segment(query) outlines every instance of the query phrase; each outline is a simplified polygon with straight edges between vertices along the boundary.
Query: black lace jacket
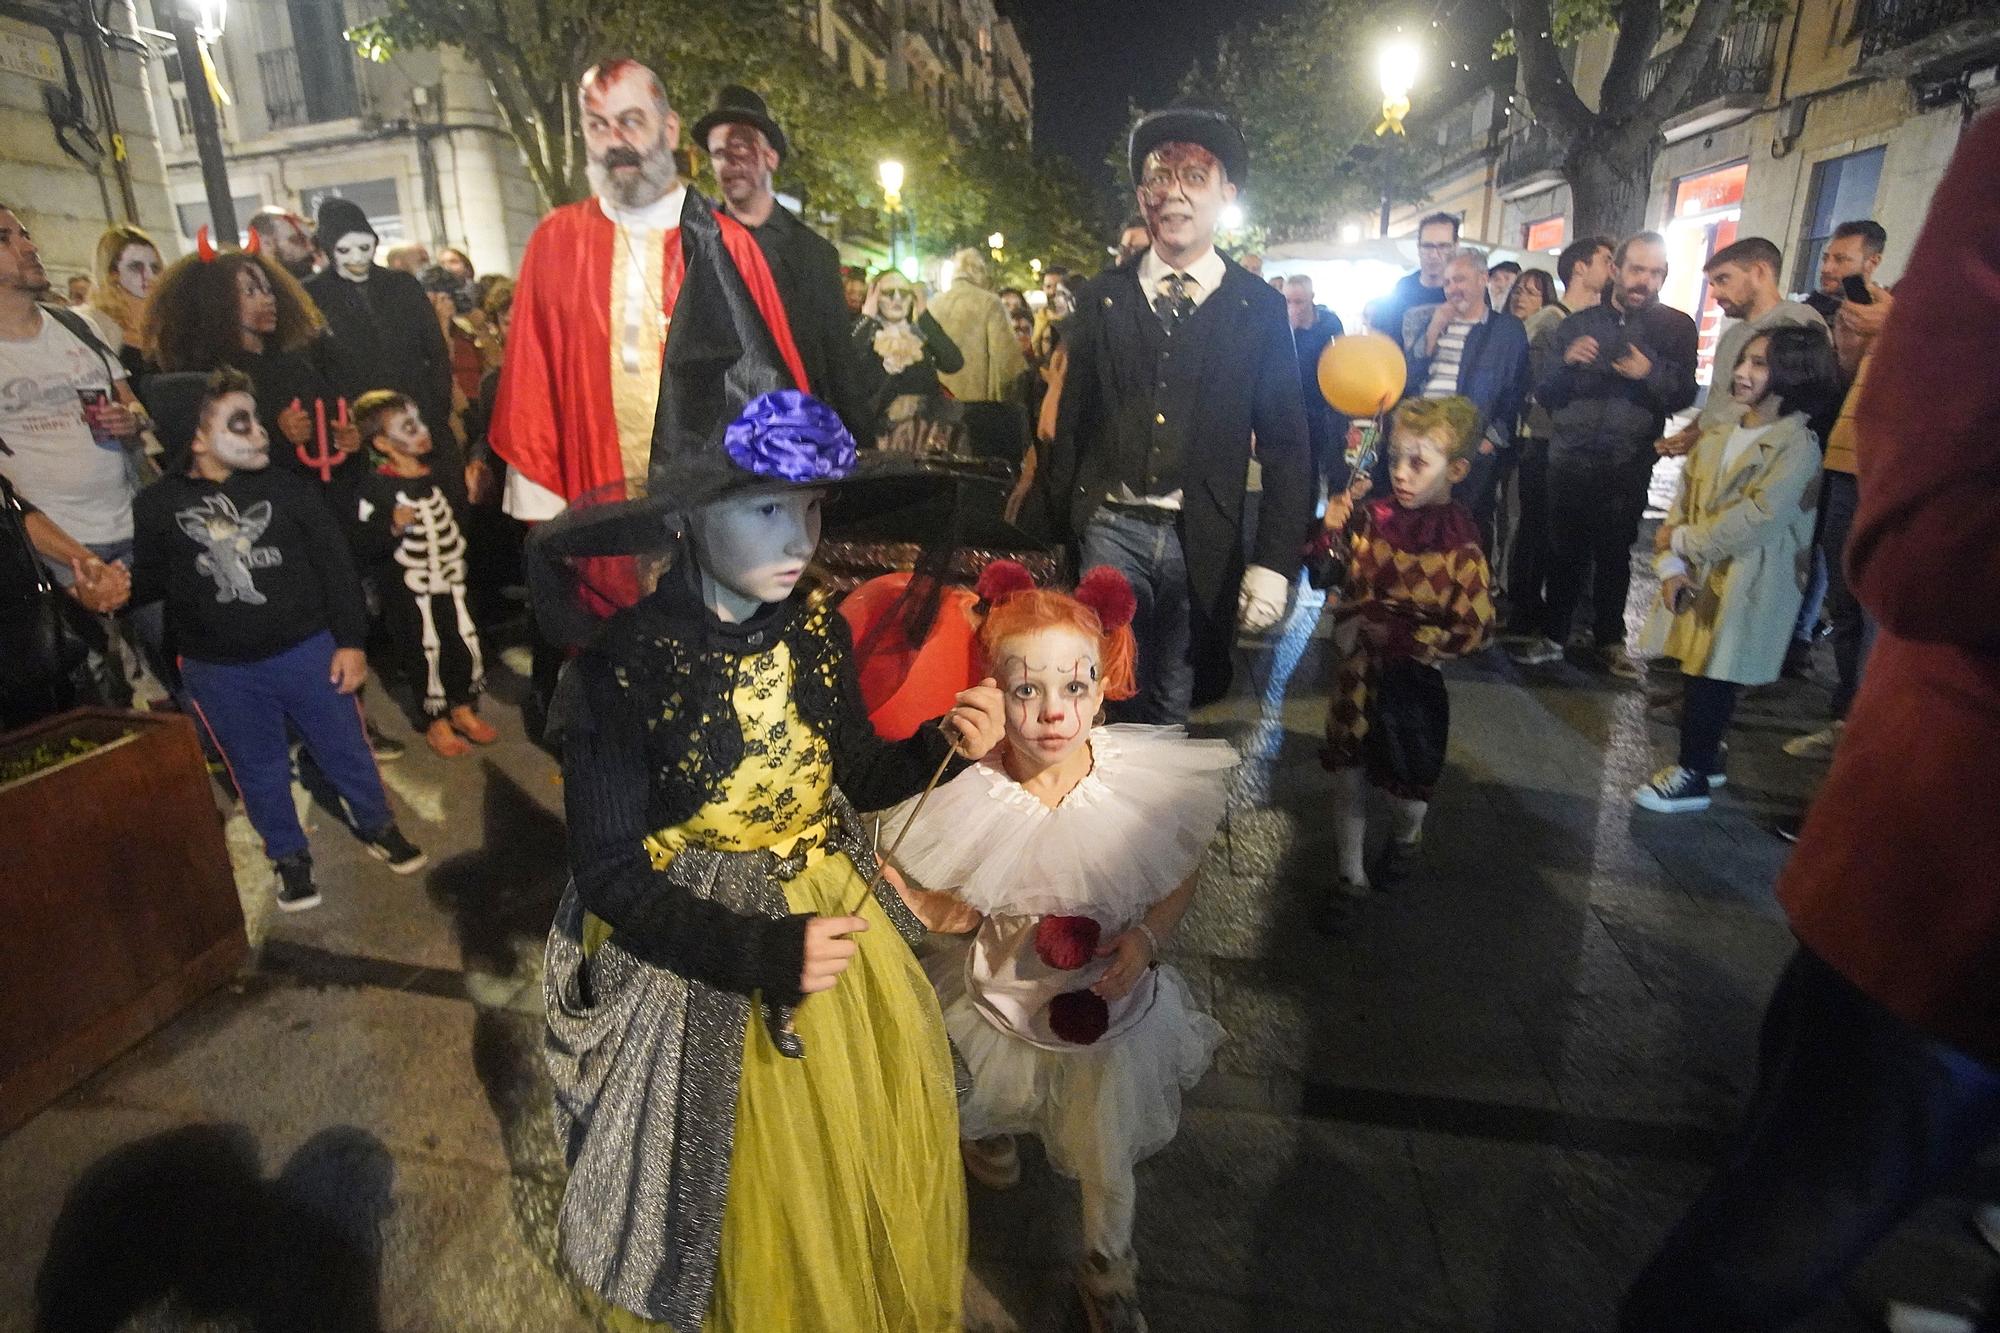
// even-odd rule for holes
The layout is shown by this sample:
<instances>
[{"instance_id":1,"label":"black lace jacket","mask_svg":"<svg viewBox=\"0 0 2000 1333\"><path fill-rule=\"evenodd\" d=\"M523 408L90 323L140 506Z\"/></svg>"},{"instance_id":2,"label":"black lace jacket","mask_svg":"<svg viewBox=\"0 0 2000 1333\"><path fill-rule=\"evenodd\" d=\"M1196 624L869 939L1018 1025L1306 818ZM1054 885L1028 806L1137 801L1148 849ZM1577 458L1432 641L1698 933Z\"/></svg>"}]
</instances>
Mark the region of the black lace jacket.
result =
<instances>
[{"instance_id":1,"label":"black lace jacket","mask_svg":"<svg viewBox=\"0 0 2000 1333\"><path fill-rule=\"evenodd\" d=\"M927 726L905 742L884 742L871 728L859 690L849 629L828 597L802 593L739 624L723 624L702 606L686 579L669 573L652 596L610 619L597 640L568 667L562 691L563 765L571 866L578 894L588 910L611 926L622 946L644 961L724 989L745 993L761 989L774 1004L797 1002L806 916L771 919L745 916L672 884L652 866L644 838L684 822L714 798L743 759L743 737L732 701L737 660L789 645L798 713L829 742L836 786L858 810L884 809L919 792L948 752L941 731Z\"/></svg>"}]
</instances>

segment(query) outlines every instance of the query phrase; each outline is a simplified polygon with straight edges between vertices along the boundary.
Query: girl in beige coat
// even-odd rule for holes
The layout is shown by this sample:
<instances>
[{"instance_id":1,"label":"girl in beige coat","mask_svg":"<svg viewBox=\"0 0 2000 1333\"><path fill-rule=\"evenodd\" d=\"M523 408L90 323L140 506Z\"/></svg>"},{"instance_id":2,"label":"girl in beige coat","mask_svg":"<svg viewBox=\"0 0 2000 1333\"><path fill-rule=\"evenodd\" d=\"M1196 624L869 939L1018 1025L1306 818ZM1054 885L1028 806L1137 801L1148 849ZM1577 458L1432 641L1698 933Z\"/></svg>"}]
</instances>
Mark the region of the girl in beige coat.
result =
<instances>
[{"instance_id":1,"label":"girl in beige coat","mask_svg":"<svg viewBox=\"0 0 2000 1333\"><path fill-rule=\"evenodd\" d=\"M1682 664L1685 688L1679 754L1634 795L1639 807L1669 814L1707 809L1711 788L1721 784L1720 748L1741 688L1778 680L1809 572L1822 459L1807 418L1837 391L1837 369L1824 329L1786 327L1757 336L1744 347L1729 378L1729 394L1744 410L1734 424L1718 424L1703 434L1688 458L1678 493L1657 538L1661 593L1641 640Z\"/></svg>"}]
</instances>

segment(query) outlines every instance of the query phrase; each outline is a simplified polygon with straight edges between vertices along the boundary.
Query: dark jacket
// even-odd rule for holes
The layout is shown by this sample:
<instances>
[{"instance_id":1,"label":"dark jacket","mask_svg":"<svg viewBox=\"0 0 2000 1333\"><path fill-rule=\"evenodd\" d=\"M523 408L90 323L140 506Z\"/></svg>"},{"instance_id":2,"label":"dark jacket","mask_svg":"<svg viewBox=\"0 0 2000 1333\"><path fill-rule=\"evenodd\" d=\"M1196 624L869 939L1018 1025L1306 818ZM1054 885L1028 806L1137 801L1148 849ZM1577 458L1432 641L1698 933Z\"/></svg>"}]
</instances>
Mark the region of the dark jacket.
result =
<instances>
[{"instance_id":1,"label":"dark jacket","mask_svg":"<svg viewBox=\"0 0 2000 1333\"><path fill-rule=\"evenodd\" d=\"M1323 468L1330 452L1344 433L1343 420L1326 401L1318 385L1317 368L1321 355L1333 339L1343 334L1344 328L1339 317L1324 307L1315 306L1315 322L1309 328L1292 330L1310 441L1316 463Z\"/></svg>"},{"instance_id":2,"label":"dark jacket","mask_svg":"<svg viewBox=\"0 0 2000 1333\"><path fill-rule=\"evenodd\" d=\"M219 483L184 474L169 474L140 493L134 504L133 605L165 599L169 627L181 652L195 660L219 663L254 662L284 651L326 629L340 648L361 648L366 630L366 614L359 579L344 535L332 511L310 484L271 466L257 472L240 472Z\"/></svg>"},{"instance_id":3,"label":"dark jacket","mask_svg":"<svg viewBox=\"0 0 2000 1333\"><path fill-rule=\"evenodd\" d=\"M451 354L428 297L414 275L377 265L366 283L351 282L330 267L304 284L325 316L345 374L339 391L352 402L370 389L392 389L412 398L433 440L432 462L439 479L454 499L463 499L463 458L451 429L453 390Z\"/></svg>"},{"instance_id":4,"label":"dark jacket","mask_svg":"<svg viewBox=\"0 0 2000 1333\"><path fill-rule=\"evenodd\" d=\"M1606 466L1628 465L1648 456L1668 417L1692 404L1697 392L1695 377L1697 333L1693 320L1683 312L1651 302L1629 318L1611 300L1567 317L1556 330L1556 366L1534 392L1551 416L1551 457L1586 458ZM1653 364L1645 378L1631 381L1611 368L1628 344L1640 349ZM1597 340L1600 351L1596 362L1575 367L1560 358L1576 340L1587 335Z\"/></svg>"},{"instance_id":5,"label":"dark jacket","mask_svg":"<svg viewBox=\"0 0 2000 1333\"><path fill-rule=\"evenodd\" d=\"M1189 575L1196 705L1219 698L1228 688L1244 547L1246 481L1253 432L1263 481L1250 560L1292 577L1314 503L1308 435L1296 356L1283 296L1227 258L1223 283L1188 318L1188 328L1169 349L1149 297L1138 287L1138 258L1091 283L1087 298L1063 329L1069 356L1054 439L1037 477L1026 519L1075 544L1117 482L1121 451L1152 429L1166 396L1187 404L1179 464L1183 495L1180 530Z\"/></svg>"},{"instance_id":6,"label":"dark jacket","mask_svg":"<svg viewBox=\"0 0 2000 1333\"><path fill-rule=\"evenodd\" d=\"M890 376L873 348L873 339L885 327L879 319L865 315L853 321L849 345L856 357L866 357L874 367L874 390L862 405L862 428L855 433L861 442L872 442L885 425L884 418L890 404L899 396L913 394L933 399L944 397L939 375L957 372L964 364L963 354L943 328L926 310L913 324L925 347L922 359Z\"/></svg>"},{"instance_id":7,"label":"dark jacket","mask_svg":"<svg viewBox=\"0 0 2000 1333\"><path fill-rule=\"evenodd\" d=\"M1529 390L1529 348L1523 323L1512 315L1487 309L1484 319L1468 331L1460 362L1455 392L1470 399L1480 411L1483 432L1500 448L1511 447L1522 404ZM1425 351L1429 321L1438 303L1411 308L1405 316L1403 340L1408 367L1406 397L1421 397L1431 371L1432 354Z\"/></svg>"},{"instance_id":8,"label":"dark jacket","mask_svg":"<svg viewBox=\"0 0 2000 1333\"><path fill-rule=\"evenodd\" d=\"M348 374L344 356L328 337L320 336L299 351L240 352L229 363L251 378L259 419L269 436L271 466L309 481L336 513L345 514L356 485L369 466L366 446L343 456L333 451L332 436L340 399L347 394L342 385ZM320 467L305 460L321 456L322 445L316 435L303 446L295 446L280 429L278 419L295 400L315 426L322 411L327 427L326 452L340 461Z\"/></svg>"},{"instance_id":9,"label":"dark jacket","mask_svg":"<svg viewBox=\"0 0 2000 1333\"><path fill-rule=\"evenodd\" d=\"M868 409L881 375L878 361L856 355L850 334L853 318L847 311L838 253L834 246L781 205L776 205L764 225L748 229L765 257L779 291L812 393L833 407L858 439L873 425Z\"/></svg>"}]
</instances>

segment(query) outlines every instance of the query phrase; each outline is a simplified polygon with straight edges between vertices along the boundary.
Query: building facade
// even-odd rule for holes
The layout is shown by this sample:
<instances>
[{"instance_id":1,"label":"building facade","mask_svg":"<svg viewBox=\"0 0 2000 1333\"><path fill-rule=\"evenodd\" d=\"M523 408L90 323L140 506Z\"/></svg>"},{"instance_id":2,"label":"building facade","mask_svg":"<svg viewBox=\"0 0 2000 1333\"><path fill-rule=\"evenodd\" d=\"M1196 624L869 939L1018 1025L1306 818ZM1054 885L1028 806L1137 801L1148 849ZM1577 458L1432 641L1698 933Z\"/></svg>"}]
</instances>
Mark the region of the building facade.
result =
<instances>
[{"instance_id":1,"label":"building facade","mask_svg":"<svg viewBox=\"0 0 2000 1333\"><path fill-rule=\"evenodd\" d=\"M1032 132L1033 86L1030 62L1010 20L1000 17L991 0L818 0L808 11L809 36L830 60L860 87L912 93L953 124L967 128L980 113L996 114L1020 126L1025 136Z\"/></svg>"},{"instance_id":2,"label":"building facade","mask_svg":"<svg viewBox=\"0 0 2000 1333\"><path fill-rule=\"evenodd\" d=\"M61 3L11 5L0 23L0 141L5 143L6 170L0 180L0 201L10 205L35 237L60 299L69 277L92 272L96 241L108 225L132 222L154 235L169 260L180 254L153 108L147 93L151 43L139 32L128 9L114 5L106 16L115 46L98 37L90 7L78 0ZM31 13L46 20L47 26L12 17Z\"/></svg>"},{"instance_id":3,"label":"building facade","mask_svg":"<svg viewBox=\"0 0 2000 1333\"><path fill-rule=\"evenodd\" d=\"M360 60L342 35L345 29L379 15L371 0L234 0L212 58L231 103L220 110L223 140L239 227L261 206L278 205L311 217L328 194L350 198L371 218L386 247L405 240L463 248L480 270L512 271L544 207L478 71L454 50L410 51L379 64ZM206 197L186 111L186 88L179 60L169 59L157 68L152 95L179 232L186 239L209 218ZM136 0L144 15L154 0Z\"/></svg>"}]
</instances>

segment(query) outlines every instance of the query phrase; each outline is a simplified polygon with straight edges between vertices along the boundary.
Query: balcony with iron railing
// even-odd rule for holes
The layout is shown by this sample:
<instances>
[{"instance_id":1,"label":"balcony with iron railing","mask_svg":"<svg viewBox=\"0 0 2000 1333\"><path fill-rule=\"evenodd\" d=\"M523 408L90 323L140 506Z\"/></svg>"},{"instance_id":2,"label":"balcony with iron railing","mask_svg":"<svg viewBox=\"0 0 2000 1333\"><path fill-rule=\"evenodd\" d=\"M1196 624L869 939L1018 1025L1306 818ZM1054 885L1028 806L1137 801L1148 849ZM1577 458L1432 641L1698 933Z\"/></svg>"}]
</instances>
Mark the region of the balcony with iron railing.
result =
<instances>
[{"instance_id":1,"label":"balcony with iron railing","mask_svg":"<svg viewBox=\"0 0 2000 1333\"><path fill-rule=\"evenodd\" d=\"M258 53L257 59L258 72L269 126L274 130L294 127L309 123L306 96L296 50L287 47Z\"/></svg>"},{"instance_id":2,"label":"balcony with iron railing","mask_svg":"<svg viewBox=\"0 0 2000 1333\"><path fill-rule=\"evenodd\" d=\"M1860 62L1863 72L1890 75L1950 72L2000 55L2000 22L1992 0L1864 0L1854 24L1860 35Z\"/></svg>"},{"instance_id":3,"label":"balcony with iron railing","mask_svg":"<svg viewBox=\"0 0 2000 1333\"><path fill-rule=\"evenodd\" d=\"M1513 199L1540 192L1561 181L1564 146L1545 124L1529 122L1517 126L1504 142L1496 174L1496 185L1503 199Z\"/></svg>"},{"instance_id":4,"label":"balcony with iron railing","mask_svg":"<svg viewBox=\"0 0 2000 1333\"><path fill-rule=\"evenodd\" d=\"M1689 136L1760 104L1769 90L1775 66L1780 21L1773 17L1744 19L1725 28L1697 73L1695 81L1667 116L1667 138L1671 141ZM1642 73L1640 97L1648 97L1658 86L1680 48L1676 47L1654 55Z\"/></svg>"}]
</instances>

